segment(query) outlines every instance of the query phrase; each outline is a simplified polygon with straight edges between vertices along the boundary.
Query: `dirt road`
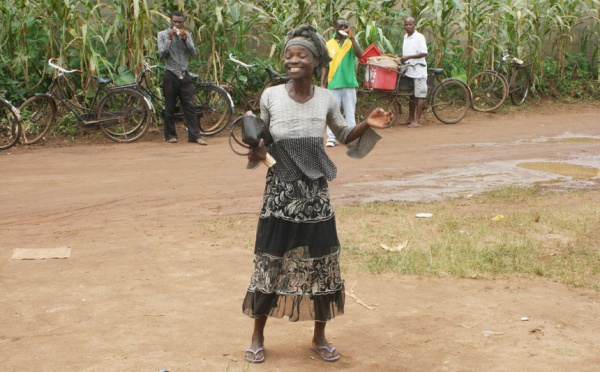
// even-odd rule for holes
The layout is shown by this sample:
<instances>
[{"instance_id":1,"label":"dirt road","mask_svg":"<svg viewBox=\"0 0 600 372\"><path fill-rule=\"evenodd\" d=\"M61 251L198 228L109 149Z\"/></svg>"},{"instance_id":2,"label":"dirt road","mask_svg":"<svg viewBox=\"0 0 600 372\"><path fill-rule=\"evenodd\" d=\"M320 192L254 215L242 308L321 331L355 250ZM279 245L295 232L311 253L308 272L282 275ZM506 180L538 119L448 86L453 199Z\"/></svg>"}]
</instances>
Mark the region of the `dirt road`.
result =
<instances>
[{"instance_id":1,"label":"dirt road","mask_svg":"<svg viewBox=\"0 0 600 372\"><path fill-rule=\"evenodd\" d=\"M270 319L266 336L266 363L248 368L242 355L250 340L252 321L241 314L241 305L251 268L254 226L241 225L239 221L260 211L265 169L246 171L244 159L231 153L223 136L209 139L207 148L187 143L165 144L158 131L133 144L74 144L57 146L57 142L0 152L0 165L3 171L0 195L0 371L232 371L251 370L274 371L334 370L369 371L529 371L598 370L600 363L600 292L570 288L544 280L479 280L423 279L405 276L376 276L352 272L343 273L349 290L352 285L357 297L376 308L371 311L347 296L346 314L328 325L328 336L343 356L339 362L327 365L310 350L312 324ZM511 113L481 114L471 112L459 125L442 125L430 116L422 129L398 127L380 131L384 138L365 160L348 159L342 146L327 150L338 167L338 178L329 185L334 206L385 199L415 201L474 194L508 184L558 180L558 187L599 187L598 177L574 181L571 177L520 168L517 164L534 161L564 162L600 168L600 106L534 105ZM11 258L16 248L70 248L69 259L19 260ZM228 229L213 229L214 218L227 218Z\"/></svg>"}]
</instances>

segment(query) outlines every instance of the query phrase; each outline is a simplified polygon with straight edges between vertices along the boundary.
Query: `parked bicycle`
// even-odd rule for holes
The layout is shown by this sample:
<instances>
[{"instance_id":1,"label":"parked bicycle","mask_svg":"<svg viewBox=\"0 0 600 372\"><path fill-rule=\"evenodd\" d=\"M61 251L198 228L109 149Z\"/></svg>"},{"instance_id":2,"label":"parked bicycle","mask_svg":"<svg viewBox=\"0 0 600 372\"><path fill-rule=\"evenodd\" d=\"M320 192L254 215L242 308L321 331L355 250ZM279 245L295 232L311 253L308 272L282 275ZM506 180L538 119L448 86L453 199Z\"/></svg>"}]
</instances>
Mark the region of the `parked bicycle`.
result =
<instances>
[{"instance_id":1,"label":"parked bicycle","mask_svg":"<svg viewBox=\"0 0 600 372\"><path fill-rule=\"evenodd\" d=\"M152 118L151 113L151 105L143 95L135 90L121 86L108 86L112 80L96 76L92 76L98 82L98 87L88 108L70 100L67 93L68 77L76 73L82 73L82 70L67 70L55 64L58 60L52 57L47 64L57 71L47 93L37 94L24 102L20 107L22 122L22 142L26 144L34 144L43 139L54 122L57 112L57 102L75 115L78 125L84 130L91 127L99 127L104 135L111 140L117 142L133 142L142 137L148 129Z\"/></svg>"},{"instance_id":2,"label":"parked bicycle","mask_svg":"<svg viewBox=\"0 0 600 372\"><path fill-rule=\"evenodd\" d=\"M532 81L529 70L532 63L525 64L522 60L511 55L509 51L505 50L501 52L501 57L496 70L485 70L473 76L469 81L469 86L473 95L472 105L474 110L482 112L490 112L495 110L501 106L509 95L512 103L517 106L523 104L528 94L532 87Z\"/></svg>"},{"instance_id":3,"label":"parked bicycle","mask_svg":"<svg viewBox=\"0 0 600 372\"><path fill-rule=\"evenodd\" d=\"M244 111L240 113L245 115L252 111L252 115L259 114L260 106L260 99L265 90L269 87L284 84L289 81L289 77L281 74L269 67L264 67L267 76L259 92L255 94L248 92L244 87L239 69L243 67L249 72L257 67L256 65L249 65L237 59L230 53L228 61L235 63L234 71L229 81L224 87L241 99L243 110ZM246 146L239 141L242 137L241 132L242 125L235 125L242 120L243 116L239 116L232 123L230 128L229 139L230 146L235 152L239 153L232 144L236 143L245 148Z\"/></svg>"},{"instance_id":4,"label":"parked bicycle","mask_svg":"<svg viewBox=\"0 0 600 372\"><path fill-rule=\"evenodd\" d=\"M21 132L21 119L19 111L10 102L3 98L7 91L0 91L0 150L8 149L15 145L19 140Z\"/></svg>"},{"instance_id":5,"label":"parked bicycle","mask_svg":"<svg viewBox=\"0 0 600 372\"><path fill-rule=\"evenodd\" d=\"M394 59L397 67L383 67L366 64L366 83L363 92L374 93L379 95L372 105L370 111L377 107L381 107L393 113L394 118L390 126L398 124L402 113L402 100L413 100L414 80L404 75L407 68L415 68L410 65L404 64L398 58L388 57ZM471 106L471 96L468 86L460 80L455 78L443 78L444 68L427 68L430 74L427 79L428 89L423 108L423 114L427 113L430 108L437 119L446 124L453 124L462 120L467 114ZM372 83L382 78L387 81L381 86ZM392 86L385 86L391 81Z\"/></svg>"},{"instance_id":6,"label":"parked bicycle","mask_svg":"<svg viewBox=\"0 0 600 372\"><path fill-rule=\"evenodd\" d=\"M286 83L290 79L285 75L279 74L278 72L269 67L264 68L267 73L267 77L264 82L260 91L256 94L252 94L244 89L244 85L241 80L239 69L242 67L249 71L258 66L247 64L237 59L230 53L228 61L235 63L234 71L231 77L227 83L222 85L226 89L241 100L243 112L252 111L256 113L260 108L260 98L265 90L270 87Z\"/></svg>"},{"instance_id":7,"label":"parked bicycle","mask_svg":"<svg viewBox=\"0 0 600 372\"><path fill-rule=\"evenodd\" d=\"M230 121L234 111L234 103L228 92L218 85L211 81L200 81L198 74L190 73L195 89L195 101L196 113L202 135L209 136L215 135L227 127ZM144 67L137 77L135 83L128 86L139 91L151 100L160 110L160 116L163 117L164 111L164 98L158 95L153 88L151 75L156 73L156 69L164 71L164 66L156 65L150 65L146 60L155 61L154 57L149 56L145 56L142 62ZM183 110L177 106L175 113L175 118L179 120L183 120L184 116Z\"/></svg>"}]
</instances>

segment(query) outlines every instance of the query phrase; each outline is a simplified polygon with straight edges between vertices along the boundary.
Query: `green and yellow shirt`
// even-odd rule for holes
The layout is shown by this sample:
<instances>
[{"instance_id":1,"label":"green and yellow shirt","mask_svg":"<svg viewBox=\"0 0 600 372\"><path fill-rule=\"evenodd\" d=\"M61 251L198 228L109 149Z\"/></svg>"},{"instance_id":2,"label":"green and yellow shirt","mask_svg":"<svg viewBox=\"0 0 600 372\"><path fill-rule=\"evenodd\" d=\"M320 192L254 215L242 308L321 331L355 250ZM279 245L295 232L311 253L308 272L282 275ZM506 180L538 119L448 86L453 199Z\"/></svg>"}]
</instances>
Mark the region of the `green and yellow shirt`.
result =
<instances>
[{"instance_id":1,"label":"green and yellow shirt","mask_svg":"<svg viewBox=\"0 0 600 372\"><path fill-rule=\"evenodd\" d=\"M327 42L327 48L332 59L329 65L328 84L328 89L351 88L355 88L359 86L356 77L353 45L350 39L345 39L342 45L336 40L335 36Z\"/></svg>"}]
</instances>

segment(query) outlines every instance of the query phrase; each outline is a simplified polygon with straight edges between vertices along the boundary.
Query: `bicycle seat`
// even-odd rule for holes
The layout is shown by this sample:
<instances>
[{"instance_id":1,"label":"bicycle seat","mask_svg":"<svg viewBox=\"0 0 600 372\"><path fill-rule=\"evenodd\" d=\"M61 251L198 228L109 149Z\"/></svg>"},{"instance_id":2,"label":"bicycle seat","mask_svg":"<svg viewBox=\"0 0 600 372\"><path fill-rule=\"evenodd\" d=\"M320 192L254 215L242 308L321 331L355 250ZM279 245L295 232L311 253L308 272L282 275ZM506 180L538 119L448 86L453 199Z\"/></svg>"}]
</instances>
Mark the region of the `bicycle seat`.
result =
<instances>
[{"instance_id":1,"label":"bicycle seat","mask_svg":"<svg viewBox=\"0 0 600 372\"><path fill-rule=\"evenodd\" d=\"M270 77L275 77L279 76L279 73L268 67L265 67L266 72L268 73Z\"/></svg>"},{"instance_id":2,"label":"bicycle seat","mask_svg":"<svg viewBox=\"0 0 600 372\"><path fill-rule=\"evenodd\" d=\"M91 76L95 79L96 79L99 84L107 84L111 82L112 80L108 78L103 78L93 75Z\"/></svg>"},{"instance_id":3,"label":"bicycle seat","mask_svg":"<svg viewBox=\"0 0 600 372\"><path fill-rule=\"evenodd\" d=\"M198 80L199 76L199 74L195 74L195 73L188 72L192 80L194 81Z\"/></svg>"},{"instance_id":4,"label":"bicycle seat","mask_svg":"<svg viewBox=\"0 0 600 372\"><path fill-rule=\"evenodd\" d=\"M429 68L428 71L431 72L436 75L442 74L444 71L444 69L442 68Z\"/></svg>"}]
</instances>

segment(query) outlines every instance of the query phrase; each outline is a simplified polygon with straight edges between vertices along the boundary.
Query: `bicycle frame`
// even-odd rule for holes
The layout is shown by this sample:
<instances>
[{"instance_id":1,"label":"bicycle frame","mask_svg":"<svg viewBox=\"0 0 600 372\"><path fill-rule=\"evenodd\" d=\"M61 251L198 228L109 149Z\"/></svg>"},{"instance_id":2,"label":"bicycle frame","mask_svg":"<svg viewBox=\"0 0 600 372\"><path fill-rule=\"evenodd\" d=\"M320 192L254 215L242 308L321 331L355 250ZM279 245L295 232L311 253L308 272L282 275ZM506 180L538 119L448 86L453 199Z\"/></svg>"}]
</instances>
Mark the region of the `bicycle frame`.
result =
<instances>
[{"instance_id":1,"label":"bicycle frame","mask_svg":"<svg viewBox=\"0 0 600 372\"><path fill-rule=\"evenodd\" d=\"M67 70L53 63L54 59L50 59L48 64L59 71L50 85L46 94L57 100L72 113L78 118L76 119L84 124L82 125L95 125L101 122L101 121L95 119L94 115L97 103L99 102L100 92L109 90L104 86L109 82L107 81L95 76L94 77L98 82L98 89L97 89L89 107L85 107L74 103L69 100L64 93L64 89L61 84L62 78L66 79L66 76L75 73L82 73L82 70ZM93 118L92 121L88 119Z\"/></svg>"},{"instance_id":2,"label":"bicycle frame","mask_svg":"<svg viewBox=\"0 0 600 372\"><path fill-rule=\"evenodd\" d=\"M4 98L7 92L6 90L2 90L1 92L0 90L0 101L4 103L13 113L17 118L19 122L20 120L20 113L19 111L11 102Z\"/></svg>"},{"instance_id":3,"label":"bicycle frame","mask_svg":"<svg viewBox=\"0 0 600 372\"><path fill-rule=\"evenodd\" d=\"M155 104L163 110L164 110L165 100L152 91L151 86L146 75L147 72L151 72L157 68L164 71L164 67L159 65L151 65L144 60L142 60L144 67L136 79L136 83L127 85L126 86L139 91L150 99L151 103ZM193 86L198 87L216 85L211 81L198 81L198 75L190 73L194 81ZM233 100L229 97L230 104L233 112ZM143 58L155 60L150 55ZM176 117L182 116L183 114L176 113ZM154 110L154 105L151 106Z\"/></svg>"},{"instance_id":4,"label":"bicycle frame","mask_svg":"<svg viewBox=\"0 0 600 372\"><path fill-rule=\"evenodd\" d=\"M379 91L384 95L391 95L403 97L409 101L411 101L414 93L414 81L403 72L406 68L414 68L414 66L405 64L400 64L397 73L398 73L398 77L395 90L391 91ZM427 81L427 94L425 98L425 103L424 110L432 106L432 93L443 81L442 77L443 69L429 68L428 71L434 75L429 74ZM407 82L410 84L404 88L402 82ZM430 80L431 76L434 78Z\"/></svg>"},{"instance_id":5,"label":"bicycle frame","mask_svg":"<svg viewBox=\"0 0 600 372\"><path fill-rule=\"evenodd\" d=\"M229 81L223 87L237 94L242 99L244 106L244 111L257 111L260 107L260 98L266 89L271 86L283 83L287 80L285 75L281 75L275 71L268 68L265 68L268 74L267 78L264 82L260 92L255 96L248 94L242 87L242 83L239 77L239 68L244 67L248 72L251 68L258 67L255 65L249 65L234 58L233 54L230 54L228 60L235 63L235 66L233 74Z\"/></svg>"},{"instance_id":6,"label":"bicycle frame","mask_svg":"<svg viewBox=\"0 0 600 372\"><path fill-rule=\"evenodd\" d=\"M136 90L140 91L144 95L150 99L153 112L154 110L154 104L164 110L164 99L159 96L155 93L153 91L146 75L146 73L151 72L156 68L161 69L162 66L148 64L144 59L142 61L144 68L140 72L136 79L135 83L127 85L129 87ZM153 57L147 56L143 58L154 59Z\"/></svg>"},{"instance_id":7,"label":"bicycle frame","mask_svg":"<svg viewBox=\"0 0 600 372\"><path fill-rule=\"evenodd\" d=\"M464 118L468 112L471 102L471 95L470 90L464 82L454 78L448 78L444 79L442 75L445 70L437 68L428 68L429 73L427 80L427 94L424 100L423 113L431 109L435 117L442 122L446 124L453 124L458 122ZM409 68L413 66L398 63L401 61L396 60L399 68L377 66L398 74L398 78L394 90L364 90L378 95L371 110L377 107L382 107L393 112L396 117L395 122L399 118L402 113L402 107L401 100L405 99L412 103L417 103L414 97L414 83L412 79L408 80L402 78L406 77L405 68ZM407 81L409 84L402 84Z\"/></svg>"},{"instance_id":8,"label":"bicycle frame","mask_svg":"<svg viewBox=\"0 0 600 372\"><path fill-rule=\"evenodd\" d=\"M7 100L3 98L7 91L0 91L0 113L3 117L0 117L0 150L5 150L10 148L18 142L22 131L20 111ZM15 118L10 118L11 113Z\"/></svg>"},{"instance_id":9,"label":"bicycle frame","mask_svg":"<svg viewBox=\"0 0 600 372\"><path fill-rule=\"evenodd\" d=\"M503 76L502 77L509 83L510 83L509 77L513 74L515 70L520 69L528 69L533 63L524 64L522 60L511 55L509 51L503 50L501 53L501 58L498 64L497 70L491 70ZM508 70L506 67L507 65L511 67Z\"/></svg>"}]
</instances>

